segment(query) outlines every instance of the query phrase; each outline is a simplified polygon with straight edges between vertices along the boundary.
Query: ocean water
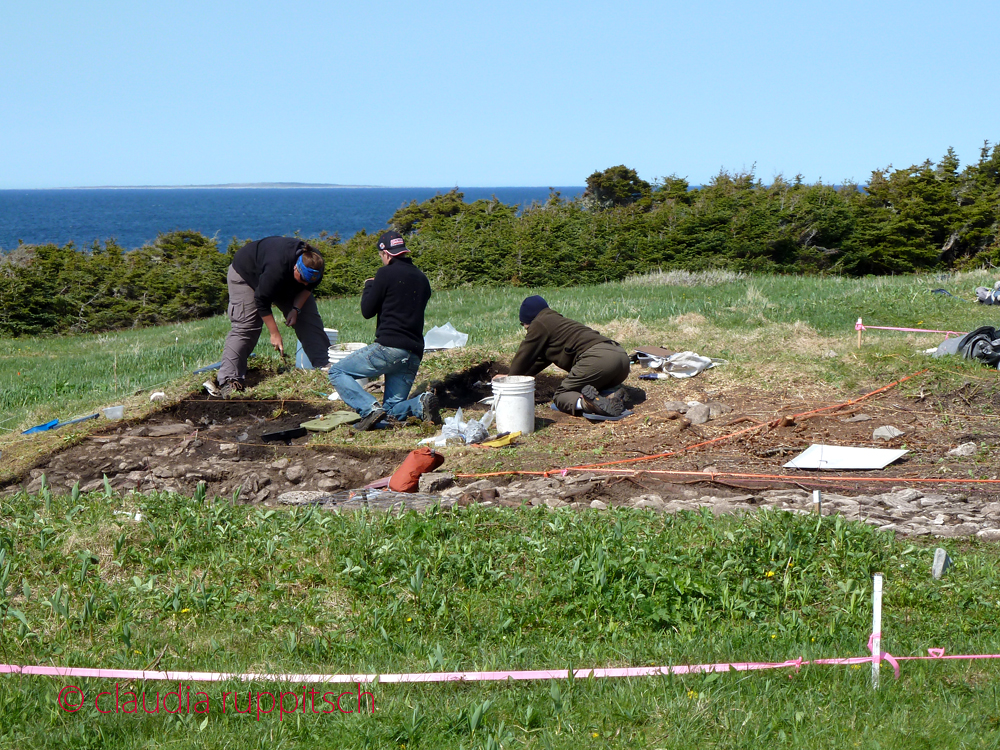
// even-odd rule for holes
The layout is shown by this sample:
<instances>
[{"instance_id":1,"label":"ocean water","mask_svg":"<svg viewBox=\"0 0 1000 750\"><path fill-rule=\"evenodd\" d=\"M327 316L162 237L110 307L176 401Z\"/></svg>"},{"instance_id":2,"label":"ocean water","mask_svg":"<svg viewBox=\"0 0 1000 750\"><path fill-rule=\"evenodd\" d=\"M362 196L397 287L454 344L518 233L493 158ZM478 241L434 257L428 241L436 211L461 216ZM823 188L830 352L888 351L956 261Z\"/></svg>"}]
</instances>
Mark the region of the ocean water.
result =
<instances>
[{"instance_id":1,"label":"ocean water","mask_svg":"<svg viewBox=\"0 0 1000 750\"><path fill-rule=\"evenodd\" d=\"M451 188L118 188L108 189L0 190L0 250L10 250L19 244L74 243L80 248L89 248L95 240L102 242L112 238L124 248L137 248L154 240L159 233L177 230L194 230L217 239L222 250L232 238L249 239L299 232L302 237L316 236L322 231L339 234L345 240L362 229L374 234L385 228L394 211L413 200L421 202ZM459 188L467 202L494 197L506 204L524 207L534 202L543 203L549 198L549 187L500 187L492 188ZM584 187L553 187L568 199L582 194Z\"/></svg>"}]
</instances>

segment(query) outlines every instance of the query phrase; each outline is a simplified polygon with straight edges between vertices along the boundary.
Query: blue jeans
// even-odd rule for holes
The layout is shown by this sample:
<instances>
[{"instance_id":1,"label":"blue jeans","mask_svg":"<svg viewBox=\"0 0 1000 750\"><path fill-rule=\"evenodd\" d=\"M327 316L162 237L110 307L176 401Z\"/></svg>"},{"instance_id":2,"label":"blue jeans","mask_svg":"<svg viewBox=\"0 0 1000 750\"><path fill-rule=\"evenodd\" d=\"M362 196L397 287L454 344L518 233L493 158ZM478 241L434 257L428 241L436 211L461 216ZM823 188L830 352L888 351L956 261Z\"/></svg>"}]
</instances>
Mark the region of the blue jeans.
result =
<instances>
[{"instance_id":1,"label":"blue jeans","mask_svg":"<svg viewBox=\"0 0 1000 750\"><path fill-rule=\"evenodd\" d=\"M402 421L411 416L423 418L423 406L419 396L407 399L421 361L421 357L407 350L389 347L374 343L349 355L342 360L330 365L329 378L331 385L336 389L344 403L363 417L371 413L378 404L377 400L356 382L356 378L375 378L384 374L385 381L382 407L389 416Z\"/></svg>"}]
</instances>

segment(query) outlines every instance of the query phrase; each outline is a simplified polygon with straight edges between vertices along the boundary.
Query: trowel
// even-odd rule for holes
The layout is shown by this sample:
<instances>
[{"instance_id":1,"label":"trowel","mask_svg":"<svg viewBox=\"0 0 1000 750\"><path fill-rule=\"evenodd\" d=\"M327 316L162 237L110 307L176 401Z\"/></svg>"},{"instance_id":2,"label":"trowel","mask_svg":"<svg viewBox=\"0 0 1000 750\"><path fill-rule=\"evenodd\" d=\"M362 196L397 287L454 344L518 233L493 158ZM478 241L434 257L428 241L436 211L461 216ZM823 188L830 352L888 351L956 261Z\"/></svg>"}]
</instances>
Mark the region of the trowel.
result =
<instances>
[{"instance_id":1,"label":"trowel","mask_svg":"<svg viewBox=\"0 0 1000 750\"><path fill-rule=\"evenodd\" d=\"M291 369L288 359L288 355L284 351L280 352L281 363L277 370L277 374L283 374L287 372Z\"/></svg>"}]
</instances>

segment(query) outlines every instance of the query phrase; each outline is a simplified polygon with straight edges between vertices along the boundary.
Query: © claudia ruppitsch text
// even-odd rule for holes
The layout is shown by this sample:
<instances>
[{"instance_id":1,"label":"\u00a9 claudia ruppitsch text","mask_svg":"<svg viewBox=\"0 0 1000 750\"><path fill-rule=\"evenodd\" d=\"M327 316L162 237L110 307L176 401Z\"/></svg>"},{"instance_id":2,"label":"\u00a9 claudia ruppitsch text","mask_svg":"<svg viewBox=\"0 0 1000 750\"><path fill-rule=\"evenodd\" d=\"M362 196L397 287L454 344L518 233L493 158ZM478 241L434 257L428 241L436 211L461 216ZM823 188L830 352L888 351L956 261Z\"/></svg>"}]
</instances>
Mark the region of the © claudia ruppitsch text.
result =
<instances>
[{"instance_id":1,"label":"\u00a9 claudia ruppitsch text","mask_svg":"<svg viewBox=\"0 0 1000 750\"><path fill-rule=\"evenodd\" d=\"M255 715L258 721L263 716L275 714L282 720L287 716L298 714L328 715L333 714L375 714L375 699L372 693L362 691L361 684L357 682L357 689L340 692L322 692L312 688L301 687L298 692L290 691L276 693L248 690L245 696L239 691L222 692L221 700L217 697L213 699L207 693L179 683L175 691L155 692L123 690L118 682L114 689L89 695L76 685L68 685L60 690L57 702L61 709L70 713L76 713L89 704L102 714L207 714L211 713Z\"/></svg>"}]
</instances>

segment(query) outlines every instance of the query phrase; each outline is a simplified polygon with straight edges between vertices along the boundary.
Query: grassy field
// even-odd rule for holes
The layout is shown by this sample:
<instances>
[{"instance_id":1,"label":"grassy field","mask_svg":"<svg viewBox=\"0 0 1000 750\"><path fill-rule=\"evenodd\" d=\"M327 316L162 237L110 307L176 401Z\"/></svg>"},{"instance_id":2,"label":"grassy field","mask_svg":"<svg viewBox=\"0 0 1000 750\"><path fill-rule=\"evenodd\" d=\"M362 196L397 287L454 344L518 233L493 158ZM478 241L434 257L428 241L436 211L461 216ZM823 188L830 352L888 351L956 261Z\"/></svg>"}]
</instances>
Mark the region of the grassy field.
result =
<instances>
[{"instance_id":1,"label":"grassy field","mask_svg":"<svg viewBox=\"0 0 1000 750\"><path fill-rule=\"evenodd\" d=\"M436 293L427 308L427 328L450 321L469 336L469 349L427 359L420 376L433 377L461 367L481 356L511 355L522 335L516 318L519 301L530 292L544 295L551 306L569 317L598 326L627 346L660 343L730 360L735 378L761 371L799 369L825 382L852 386L927 362L914 354L914 345L935 346L942 336L871 332L866 337L873 344L855 352L854 323L859 316L872 325L968 330L997 320L994 309L972 303L974 287L993 282L988 274L958 274L945 277L911 276L855 279L804 277L737 277L724 273L695 275L673 272L593 287L548 289L462 289ZM57 417L64 420L94 412L100 407L123 403L138 408L154 388L183 389L196 387L205 377L189 376L192 370L218 360L229 324L223 316L187 324L91 335L0 340L0 433L11 434ZM356 297L322 301L319 307L327 326L339 329L341 341L372 341L375 323L359 317ZM255 352L259 365L276 369L280 364L264 336ZM295 352L294 333L283 327L287 350ZM945 287L963 299L930 293L931 288ZM320 390L326 384L318 377L313 384ZM832 350L839 356L818 357Z\"/></svg>"},{"instance_id":2,"label":"grassy field","mask_svg":"<svg viewBox=\"0 0 1000 750\"><path fill-rule=\"evenodd\" d=\"M225 498L120 495L110 490L56 497L45 490L0 499L0 647L3 663L244 672L390 672L631 666L864 655L870 629L871 574L886 573L884 648L895 655L919 655L936 646L953 653L994 653L1000 616L1000 557L992 544L940 540L957 563L941 582L929 577L934 548L841 520L766 512L747 519L696 514L665 516L634 510L590 512L479 508L396 517L245 507ZM370 747L374 748L783 747L835 748L994 747L1000 744L1000 705L993 662L904 662L898 682L884 664L881 690L872 691L868 665L656 678L479 684L371 685L375 714L223 714L223 694L279 692L302 692L302 684L189 684L192 710L199 690L209 699L207 713L101 714L93 699L116 686L107 680L0 677L0 747ZM539 290L559 312L600 327L627 345L662 344L725 359L728 381L792 389L816 383L832 392L870 388L930 366L928 383L950 388L971 378L994 382L997 373L959 361L931 360L917 351L939 343L941 335L870 332L857 350L854 323L963 330L996 323L993 311L970 302L974 286L993 284L987 275L848 280L675 274L589 288ZM190 370L218 359L227 323L217 318L188 325L71 338L0 341L1 418L10 432L0 440L5 476L13 476L34 457L80 438L90 424L23 438L19 430L54 417L70 418L118 402L139 417L154 385L177 398L201 382ZM428 357L419 378L429 380L484 358L509 358L520 338L515 311L526 290L466 290L436 294L428 309L427 326L449 322L471 335L469 348ZM370 341L374 324L359 319L356 298L323 302L323 317L345 340ZM318 372L290 372L257 387L259 395L319 393L326 385ZM178 685L122 682L118 691L155 698ZM57 698L71 684L88 699L77 713L60 708ZM275 370L278 362L261 344L257 360ZM940 286L966 299L930 294Z\"/></svg>"},{"instance_id":3,"label":"grassy field","mask_svg":"<svg viewBox=\"0 0 1000 750\"><path fill-rule=\"evenodd\" d=\"M2 604L4 658L14 663L217 671L342 672L481 670L630 666L863 655L870 626L871 572L886 571L885 648L896 655L922 654L927 647L946 647L950 653L994 653L1000 609L1000 573L996 551L984 546L950 550L958 563L943 582L928 575L934 550L905 543L862 524L769 512L743 520L690 513L663 517L631 509L610 513L511 509L387 516L270 510L175 496L121 497L108 493L56 498L44 493L3 500ZM5 747L693 747L993 747L1000 739L997 667L988 662L905 663L898 682L885 664L881 690L870 689L870 667L822 666L775 671L652 678L457 685L372 685L375 715L241 714L222 710L223 693L240 691L239 707L246 709L246 693L303 693L302 684L182 684L181 694L204 692L204 713L150 714L124 703L146 692L146 710L178 684L119 684L120 710L97 693L116 689L111 680L4 677L0 682L0 744ZM60 691L69 708L86 699L78 713L59 708ZM138 524L120 511L143 514Z\"/></svg>"}]
</instances>

